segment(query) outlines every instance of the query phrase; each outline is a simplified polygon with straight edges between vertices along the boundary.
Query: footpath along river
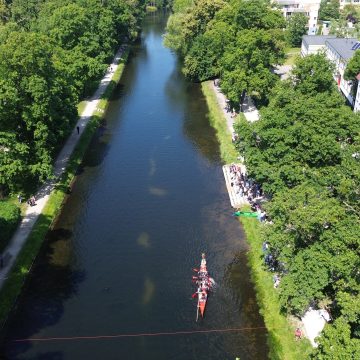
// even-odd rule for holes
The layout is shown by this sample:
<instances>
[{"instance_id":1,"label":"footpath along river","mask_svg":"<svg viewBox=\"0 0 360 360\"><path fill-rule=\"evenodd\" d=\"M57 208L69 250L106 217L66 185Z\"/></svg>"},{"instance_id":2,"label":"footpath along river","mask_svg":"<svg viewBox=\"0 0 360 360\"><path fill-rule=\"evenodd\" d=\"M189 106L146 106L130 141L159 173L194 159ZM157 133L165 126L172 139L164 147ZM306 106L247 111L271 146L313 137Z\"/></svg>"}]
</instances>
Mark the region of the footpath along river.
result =
<instances>
[{"instance_id":1,"label":"footpath along river","mask_svg":"<svg viewBox=\"0 0 360 360\"><path fill-rule=\"evenodd\" d=\"M239 357L243 360L266 359L268 354L264 324L258 310L245 254L247 247L239 222L233 218L224 182L218 145L214 131L208 123L208 110L199 85L187 82L181 73L176 55L162 45L166 16L150 15L144 21L141 39L134 47L120 84L115 93L102 125L96 135L85 158L72 191L38 261L10 322L2 349L5 359L72 359L221 360ZM208 268L217 283L216 290L209 299L204 319L196 323L196 301L190 298L195 288L191 281L192 268L199 265L202 251L207 254ZM170 336L65 340L34 342L14 342L15 338L68 337L221 329L248 328L238 332L185 334Z\"/></svg>"}]
</instances>

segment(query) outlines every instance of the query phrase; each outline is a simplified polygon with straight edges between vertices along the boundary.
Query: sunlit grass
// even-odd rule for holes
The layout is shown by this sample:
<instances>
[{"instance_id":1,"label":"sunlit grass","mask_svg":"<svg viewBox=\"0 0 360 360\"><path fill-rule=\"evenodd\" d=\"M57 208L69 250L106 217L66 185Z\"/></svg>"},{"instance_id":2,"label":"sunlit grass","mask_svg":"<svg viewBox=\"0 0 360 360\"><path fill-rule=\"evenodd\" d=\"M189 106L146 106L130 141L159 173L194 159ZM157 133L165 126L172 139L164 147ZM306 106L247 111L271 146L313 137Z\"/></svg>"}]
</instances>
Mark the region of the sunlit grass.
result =
<instances>
[{"instance_id":1,"label":"sunlit grass","mask_svg":"<svg viewBox=\"0 0 360 360\"><path fill-rule=\"evenodd\" d=\"M262 252L262 240L260 234L260 222L255 218L238 218L243 225L245 232L247 241L250 246L248 254L248 259L251 270L252 280L256 288L257 301L266 326L269 334L268 339L270 350L270 358L273 359L291 360L304 359L310 354L312 348L308 340L304 339L300 341L296 341L294 335L294 328L292 328L286 316L281 313L278 294L278 290L273 287L272 273L266 271L263 265Z\"/></svg>"},{"instance_id":2,"label":"sunlit grass","mask_svg":"<svg viewBox=\"0 0 360 360\"><path fill-rule=\"evenodd\" d=\"M227 126L226 120L223 113L221 108L218 103L216 96L211 86L211 82L202 82L202 90L205 96L209 110L209 121L210 123L216 131L216 134L220 145L220 149L221 157L225 163L229 163L236 162L239 155L236 150L231 140L232 135L229 130Z\"/></svg>"},{"instance_id":3,"label":"sunlit grass","mask_svg":"<svg viewBox=\"0 0 360 360\"><path fill-rule=\"evenodd\" d=\"M301 49L300 47L295 47L291 48L287 48L286 51L286 59L284 63L284 65L294 65L294 64L296 60L300 55Z\"/></svg>"}]
</instances>

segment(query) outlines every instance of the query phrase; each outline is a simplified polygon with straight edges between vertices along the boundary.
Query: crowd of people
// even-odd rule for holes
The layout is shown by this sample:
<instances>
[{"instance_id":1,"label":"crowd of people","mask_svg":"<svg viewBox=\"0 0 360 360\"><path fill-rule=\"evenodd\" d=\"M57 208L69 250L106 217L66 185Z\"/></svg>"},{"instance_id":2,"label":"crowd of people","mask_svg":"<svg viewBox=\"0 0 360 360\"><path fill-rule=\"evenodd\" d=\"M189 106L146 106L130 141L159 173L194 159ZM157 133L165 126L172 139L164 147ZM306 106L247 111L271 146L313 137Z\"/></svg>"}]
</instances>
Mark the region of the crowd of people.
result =
<instances>
[{"instance_id":1,"label":"crowd of people","mask_svg":"<svg viewBox=\"0 0 360 360\"><path fill-rule=\"evenodd\" d=\"M245 172L242 172L241 167L235 164L230 164L230 177L231 181L230 185L234 190L234 192L240 196L245 198L249 203L252 210L258 212L258 219L262 222L267 220L266 212L261 208L260 200L263 199L263 192L261 186L253 181L251 178L249 178Z\"/></svg>"}]
</instances>

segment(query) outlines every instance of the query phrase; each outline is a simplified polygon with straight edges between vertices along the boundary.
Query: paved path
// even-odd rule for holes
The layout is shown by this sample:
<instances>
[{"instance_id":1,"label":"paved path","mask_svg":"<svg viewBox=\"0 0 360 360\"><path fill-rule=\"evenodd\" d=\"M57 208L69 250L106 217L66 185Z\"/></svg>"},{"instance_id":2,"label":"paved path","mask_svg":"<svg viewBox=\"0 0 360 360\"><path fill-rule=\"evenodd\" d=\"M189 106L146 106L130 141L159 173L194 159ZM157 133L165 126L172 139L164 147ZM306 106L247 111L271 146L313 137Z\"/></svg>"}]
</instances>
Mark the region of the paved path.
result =
<instances>
[{"instance_id":1,"label":"paved path","mask_svg":"<svg viewBox=\"0 0 360 360\"><path fill-rule=\"evenodd\" d=\"M231 135L234 134L234 129L233 125L236 118L231 116L231 112L228 111L227 100L224 94L221 92L220 87L216 86L212 81L211 85L214 92L216 96L219 106L223 112L225 118L227 123L227 126L229 130Z\"/></svg>"},{"instance_id":2,"label":"paved path","mask_svg":"<svg viewBox=\"0 0 360 360\"><path fill-rule=\"evenodd\" d=\"M3 253L3 266L0 270L0 290L3 285L19 253L27 239L32 229L48 200L50 195L54 188L59 178L64 172L71 155L80 138L81 134L87 125L92 116L97 109L98 104L102 95L105 91L118 67L121 56L125 47L121 47L118 51L104 76L95 94L86 102L86 106L67 141L57 158L54 164L54 180L49 181L42 186L35 196L36 200L36 205L32 207L28 206L26 213L8 246Z\"/></svg>"},{"instance_id":3,"label":"paved path","mask_svg":"<svg viewBox=\"0 0 360 360\"><path fill-rule=\"evenodd\" d=\"M226 165L222 166L227 189L229 196L231 205L233 208L238 209L245 205L249 204L249 203L246 197L242 196L238 193L235 192L235 187L230 184L235 182L231 179L230 165ZM241 171L243 174L247 172L246 171L245 165L241 164L236 164L237 166L241 168Z\"/></svg>"},{"instance_id":4,"label":"paved path","mask_svg":"<svg viewBox=\"0 0 360 360\"><path fill-rule=\"evenodd\" d=\"M240 208L244 205L249 204L247 197L241 196L235 192L235 187L231 187L231 182L230 165L223 165L223 171L227 189L232 207L236 208ZM232 135L235 133L233 125L236 117L231 117L231 113L227 111L227 100L225 96L221 91L219 87L214 85L214 83L211 83L212 88L216 96L219 106L223 112L224 116L226 120L229 131ZM257 109L253 106L251 101L246 104L247 105L246 109L247 111L243 113L248 121L254 121L259 119L258 113ZM245 165L241 164L236 164L241 167L241 172L246 174L246 169ZM248 119L247 114L249 117Z\"/></svg>"},{"instance_id":5,"label":"paved path","mask_svg":"<svg viewBox=\"0 0 360 360\"><path fill-rule=\"evenodd\" d=\"M285 80L289 78L290 77L290 73L293 67L293 65L277 65L274 70L274 73L278 75L278 77L279 75L281 80Z\"/></svg>"}]
</instances>

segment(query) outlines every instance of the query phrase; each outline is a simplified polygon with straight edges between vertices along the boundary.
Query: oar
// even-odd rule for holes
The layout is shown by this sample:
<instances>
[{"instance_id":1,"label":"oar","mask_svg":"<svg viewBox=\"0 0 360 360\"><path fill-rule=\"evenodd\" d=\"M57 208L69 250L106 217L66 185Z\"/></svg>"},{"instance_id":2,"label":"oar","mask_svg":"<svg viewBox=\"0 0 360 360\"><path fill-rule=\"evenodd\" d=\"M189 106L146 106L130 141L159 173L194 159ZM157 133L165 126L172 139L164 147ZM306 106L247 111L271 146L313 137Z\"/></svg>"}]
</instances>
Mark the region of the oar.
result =
<instances>
[{"instance_id":1,"label":"oar","mask_svg":"<svg viewBox=\"0 0 360 360\"><path fill-rule=\"evenodd\" d=\"M197 322L198 321L199 309L199 302L198 300L197 308L196 321Z\"/></svg>"}]
</instances>

